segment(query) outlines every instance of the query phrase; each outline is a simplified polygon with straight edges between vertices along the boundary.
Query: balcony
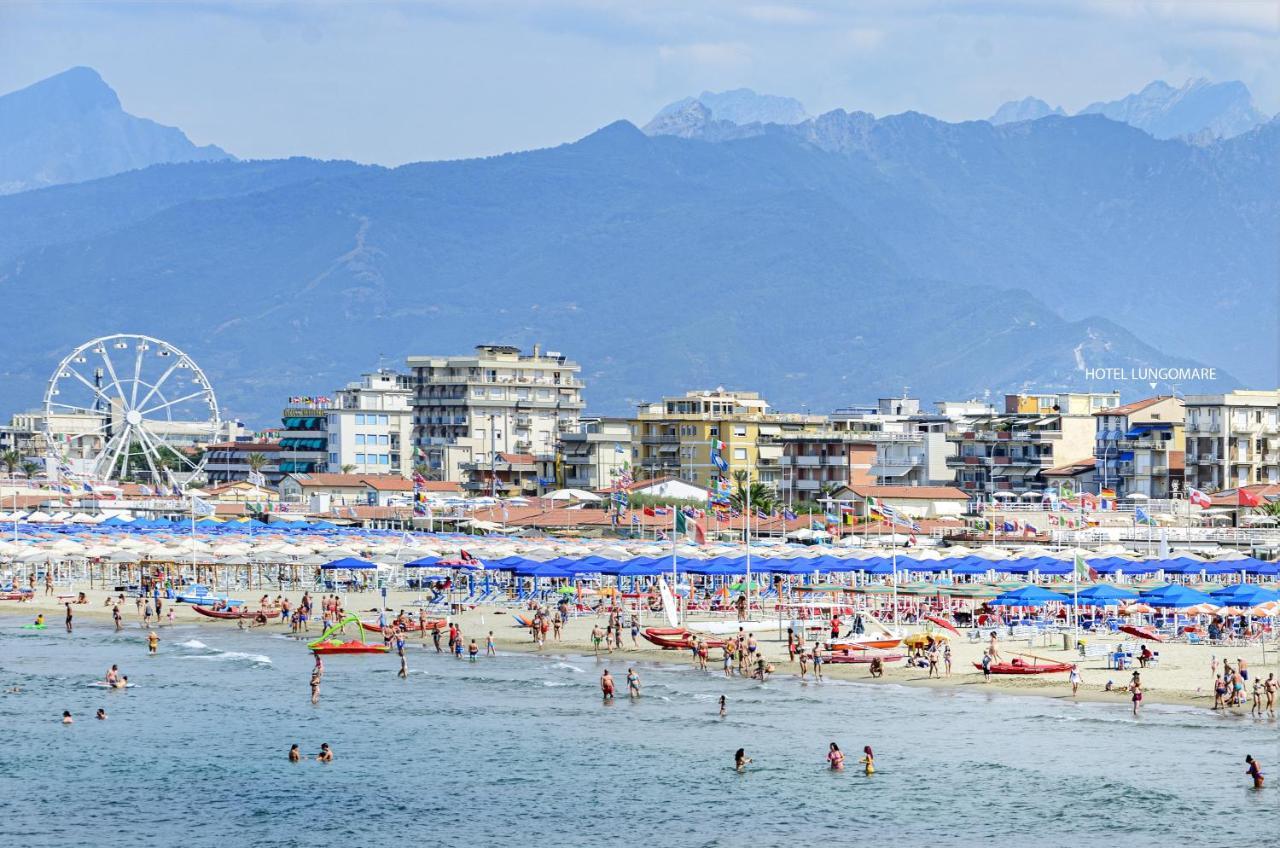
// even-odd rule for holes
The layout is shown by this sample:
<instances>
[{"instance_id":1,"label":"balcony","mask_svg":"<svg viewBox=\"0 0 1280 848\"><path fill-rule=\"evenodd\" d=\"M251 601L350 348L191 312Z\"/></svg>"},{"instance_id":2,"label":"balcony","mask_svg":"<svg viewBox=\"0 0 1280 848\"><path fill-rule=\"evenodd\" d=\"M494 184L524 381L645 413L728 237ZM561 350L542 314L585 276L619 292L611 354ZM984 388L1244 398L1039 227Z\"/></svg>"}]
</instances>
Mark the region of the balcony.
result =
<instances>
[{"instance_id":1,"label":"balcony","mask_svg":"<svg viewBox=\"0 0 1280 848\"><path fill-rule=\"evenodd\" d=\"M662 444L679 444L681 438L677 435L642 435L640 443L649 445Z\"/></svg>"},{"instance_id":2,"label":"balcony","mask_svg":"<svg viewBox=\"0 0 1280 848\"><path fill-rule=\"evenodd\" d=\"M792 457L793 463L798 466L807 467L815 467L821 464L822 457L814 455L802 455Z\"/></svg>"},{"instance_id":3,"label":"balcony","mask_svg":"<svg viewBox=\"0 0 1280 848\"><path fill-rule=\"evenodd\" d=\"M818 491L822 485L822 481L801 479L792 481L795 489L802 491Z\"/></svg>"}]
</instances>

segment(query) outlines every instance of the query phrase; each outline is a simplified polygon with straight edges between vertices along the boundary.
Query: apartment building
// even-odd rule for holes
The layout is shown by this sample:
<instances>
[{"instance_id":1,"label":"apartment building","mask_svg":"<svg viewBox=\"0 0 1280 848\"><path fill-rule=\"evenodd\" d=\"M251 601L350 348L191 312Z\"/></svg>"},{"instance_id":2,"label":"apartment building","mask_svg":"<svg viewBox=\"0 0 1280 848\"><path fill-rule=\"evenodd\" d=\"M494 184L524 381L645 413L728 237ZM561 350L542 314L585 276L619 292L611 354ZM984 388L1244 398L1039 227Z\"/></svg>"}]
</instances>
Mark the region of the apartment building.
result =
<instances>
[{"instance_id":1,"label":"apartment building","mask_svg":"<svg viewBox=\"0 0 1280 848\"><path fill-rule=\"evenodd\" d=\"M772 413L768 403L758 393L720 389L691 391L681 396L664 397L660 402L639 404L636 417L631 421L632 431L633 463L639 475L648 478L670 476L701 486L709 486L712 479L719 476L731 477L737 471L749 472L754 480L776 487L780 484L785 438L792 434L818 428L826 421L823 416ZM714 442L724 443L724 449L719 452L728 467L722 472L712 460Z\"/></svg>"},{"instance_id":2,"label":"apartment building","mask_svg":"<svg viewBox=\"0 0 1280 848\"><path fill-rule=\"evenodd\" d=\"M572 488L594 491L610 488L623 475L632 458L631 429L629 420L624 418L592 418L580 420L577 431L562 432L554 453L537 455L538 477L547 487Z\"/></svg>"},{"instance_id":3,"label":"apartment building","mask_svg":"<svg viewBox=\"0 0 1280 848\"><path fill-rule=\"evenodd\" d=\"M1186 475L1187 485L1206 491L1215 491L1253 484L1280 484L1280 390L1240 390L1224 394L1206 395L1190 395L1185 398Z\"/></svg>"},{"instance_id":4,"label":"apartment building","mask_svg":"<svg viewBox=\"0 0 1280 848\"><path fill-rule=\"evenodd\" d=\"M409 477L414 467L413 432L413 391L409 378L385 369L365 375L336 393L332 406L327 412L327 471L331 473L392 474Z\"/></svg>"},{"instance_id":5,"label":"apartment building","mask_svg":"<svg viewBox=\"0 0 1280 848\"><path fill-rule=\"evenodd\" d=\"M1185 434L1184 430L1185 408L1183 399L1169 396L1158 396L1094 412L1096 431L1093 480L1099 489L1113 489L1119 498L1137 495L1148 498L1170 498L1181 490Z\"/></svg>"},{"instance_id":6,"label":"apartment building","mask_svg":"<svg viewBox=\"0 0 1280 848\"><path fill-rule=\"evenodd\" d=\"M278 466L278 461L281 448L277 442L251 441L237 441L212 444L206 448L204 475L209 484L215 485L236 482L248 482L251 474L250 456L260 455L265 462L259 470L266 483L277 484L281 476Z\"/></svg>"},{"instance_id":7,"label":"apartment building","mask_svg":"<svg viewBox=\"0 0 1280 848\"><path fill-rule=\"evenodd\" d=\"M1005 413L1048 415L1052 413L1059 413L1067 415L1090 415L1120 405L1120 395L1118 391L1105 392L1018 393L1005 395Z\"/></svg>"},{"instance_id":8,"label":"apartment building","mask_svg":"<svg viewBox=\"0 0 1280 848\"><path fill-rule=\"evenodd\" d=\"M465 466L484 467L493 454L552 454L562 433L576 431L584 404L580 365L557 352L544 351L536 344L531 353L522 353L518 347L482 344L469 356L408 356L413 394L413 441L431 479L462 481L466 476Z\"/></svg>"},{"instance_id":9,"label":"apartment building","mask_svg":"<svg viewBox=\"0 0 1280 848\"><path fill-rule=\"evenodd\" d=\"M993 495L998 492L1020 493L1043 490L1045 481L1042 472L1093 455L1097 430L1092 412L1118 405L1109 403L1110 395L1098 395L1096 405L1093 396L1081 394L1058 395L1059 403L1043 405L1037 395L1034 407L1048 412L1009 412L972 419L965 430L950 433L945 437L956 446L955 455L948 457L947 464L956 473L956 486L973 495ZM1024 395L1006 396L1006 410L1028 408Z\"/></svg>"}]
</instances>

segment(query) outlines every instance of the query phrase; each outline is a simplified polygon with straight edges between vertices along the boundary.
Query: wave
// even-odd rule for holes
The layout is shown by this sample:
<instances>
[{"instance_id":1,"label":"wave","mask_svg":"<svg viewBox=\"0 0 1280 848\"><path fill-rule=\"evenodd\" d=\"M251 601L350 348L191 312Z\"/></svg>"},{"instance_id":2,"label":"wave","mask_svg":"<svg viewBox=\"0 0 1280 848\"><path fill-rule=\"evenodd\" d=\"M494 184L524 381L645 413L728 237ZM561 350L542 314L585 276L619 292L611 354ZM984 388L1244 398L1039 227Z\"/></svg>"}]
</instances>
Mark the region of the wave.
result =
<instances>
[{"instance_id":1,"label":"wave","mask_svg":"<svg viewBox=\"0 0 1280 848\"><path fill-rule=\"evenodd\" d=\"M196 649L207 649L208 647L206 644L198 640L193 639L182 642L176 644L181 647L184 647Z\"/></svg>"},{"instance_id":2,"label":"wave","mask_svg":"<svg viewBox=\"0 0 1280 848\"><path fill-rule=\"evenodd\" d=\"M250 662L254 664L272 664L271 658L264 655L230 651L216 651L211 654L183 656L179 658L186 660L229 661L236 661L241 660Z\"/></svg>"},{"instance_id":3,"label":"wave","mask_svg":"<svg viewBox=\"0 0 1280 848\"><path fill-rule=\"evenodd\" d=\"M585 673L585 670L566 662L556 662L551 665L551 668L563 669L572 671L576 673Z\"/></svg>"}]
</instances>

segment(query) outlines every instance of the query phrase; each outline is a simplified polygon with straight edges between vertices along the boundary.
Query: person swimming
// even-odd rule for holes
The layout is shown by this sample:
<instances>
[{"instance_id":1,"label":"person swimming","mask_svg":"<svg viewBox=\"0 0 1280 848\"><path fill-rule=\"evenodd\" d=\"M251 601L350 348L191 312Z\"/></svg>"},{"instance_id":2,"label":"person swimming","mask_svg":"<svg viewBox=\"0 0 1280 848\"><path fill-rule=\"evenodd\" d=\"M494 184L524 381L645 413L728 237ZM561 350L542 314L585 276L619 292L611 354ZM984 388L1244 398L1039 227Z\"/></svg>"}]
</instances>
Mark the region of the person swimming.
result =
<instances>
[{"instance_id":1,"label":"person swimming","mask_svg":"<svg viewBox=\"0 0 1280 848\"><path fill-rule=\"evenodd\" d=\"M316 758L318 762L327 763L331 763L333 760L333 753L328 743L322 743L320 751Z\"/></svg>"},{"instance_id":2,"label":"person swimming","mask_svg":"<svg viewBox=\"0 0 1280 848\"><path fill-rule=\"evenodd\" d=\"M104 708L98 708L94 717L98 720L107 720L107 714Z\"/></svg>"},{"instance_id":3,"label":"person swimming","mask_svg":"<svg viewBox=\"0 0 1280 848\"><path fill-rule=\"evenodd\" d=\"M753 762L752 759L745 755L745 749L739 748L736 752L734 757L735 765L735 770L739 772L744 772L747 765Z\"/></svg>"},{"instance_id":4,"label":"person swimming","mask_svg":"<svg viewBox=\"0 0 1280 848\"><path fill-rule=\"evenodd\" d=\"M73 719L70 711L63 711L61 722L65 725L73 724Z\"/></svg>"},{"instance_id":5,"label":"person swimming","mask_svg":"<svg viewBox=\"0 0 1280 848\"><path fill-rule=\"evenodd\" d=\"M859 762L865 766L865 775L871 775L875 773L874 761L874 757L872 749L870 746L864 746L864 755Z\"/></svg>"},{"instance_id":6,"label":"person swimming","mask_svg":"<svg viewBox=\"0 0 1280 848\"><path fill-rule=\"evenodd\" d=\"M128 676L123 676L112 683L110 688L116 689L114 688L124 689L128 687Z\"/></svg>"},{"instance_id":7,"label":"person swimming","mask_svg":"<svg viewBox=\"0 0 1280 848\"><path fill-rule=\"evenodd\" d=\"M1249 766L1246 773L1253 781L1253 785L1254 789L1263 789L1265 778L1260 768L1260 763L1250 755L1246 755L1245 761Z\"/></svg>"},{"instance_id":8,"label":"person swimming","mask_svg":"<svg viewBox=\"0 0 1280 848\"><path fill-rule=\"evenodd\" d=\"M836 742L830 742L829 751L827 758L832 770L843 770L844 766L844 756Z\"/></svg>"},{"instance_id":9,"label":"person swimming","mask_svg":"<svg viewBox=\"0 0 1280 848\"><path fill-rule=\"evenodd\" d=\"M300 761L300 752L298 744L293 744L288 753L288 761L295 763Z\"/></svg>"}]
</instances>

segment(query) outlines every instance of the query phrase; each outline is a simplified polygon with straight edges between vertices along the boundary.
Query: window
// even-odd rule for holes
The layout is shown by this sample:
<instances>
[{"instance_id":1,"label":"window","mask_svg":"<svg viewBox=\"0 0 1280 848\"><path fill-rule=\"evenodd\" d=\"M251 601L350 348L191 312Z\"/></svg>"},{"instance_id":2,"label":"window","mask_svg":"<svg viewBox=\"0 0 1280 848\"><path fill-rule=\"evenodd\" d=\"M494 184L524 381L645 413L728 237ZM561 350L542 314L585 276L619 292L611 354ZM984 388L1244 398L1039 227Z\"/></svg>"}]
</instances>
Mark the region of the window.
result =
<instances>
[{"instance_id":1,"label":"window","mask_svg":"<svg viewBox=\"0 0 1280 848\"><path fill-rule=\"evenodd\" d=\"M389 416L384 414L378 416L378 423L385 426L389 424Z\"/></svg>"},{"instance_id":2,"label":"window","mask_svg":"<svg viewBox=\"0 0 1280 848\"><path fill-rule=\"evenodd\" d=\"M333 452L329 453L329 463L335 466L339 464L338 454Z\"/></svg>"},{"instance_id":3,"label":"window","mask_svg":"<svg viewBox=\"0 0 1280 848\"><path fill-rule=\"evenodd\" d=\"M733 456L734 460L747 460L747 452L746 448L733 448Z\"/></svg>"},{"instance_id":4,"label":"window","mask_svg":"<svg viewBox=\"0 0 1280 848\"><path fill-rule=\"evenodd\" d=\"M356 434L354 437L356 445L362 446L366 444L365 435L363 434Z\"/></svg>"},{"instance_id":5,"label":"window","mask_svg":"<svg viewBox=\"0 0 1280 848\"><path fill-rule=\"evenodd\" d=\"M733 426L733 435L739 437L746 437L746 426L742 424L738 424Z\"/></svg>"},{"instance_id":6,"label":"window","mask_svg":"<svg viewBox=\"0 0 1280 848\"><path fill-rule=\"evenodd\" d=\"M710 426L708 430L709 437L715 439L719 438L719 426Z\"/></svg>"},{"instance_id":7,"label":"window","mask_svg":"<svg viewBox=\"0 0 1280 848\"><path fill-rule=\"evenodd\" d=\"M366 460L366 455L363 453L357 453L355 456L355 463L361 465L365 464Z\"/></svg>"},{"instance_id":8,"label":"window","mask_svg":"<svg viewBox=\"0 0 1280 848\"><path fill-rule=\"evenodd\" d=\"M389 435L385 434L381 434L377 437L378 439L378 445L389 445Z\"/></svg>"},{"instance_id":9,"label":"window","mask_svg":"<svg viewBox=\"0 0 1280 848\"><path fill-rule=\"evenodd\" d=\"M356 414L354 417L355 421L354 424L361 425L365 424L365 416L362 414Z\"/></svg>"}]
</instances>

